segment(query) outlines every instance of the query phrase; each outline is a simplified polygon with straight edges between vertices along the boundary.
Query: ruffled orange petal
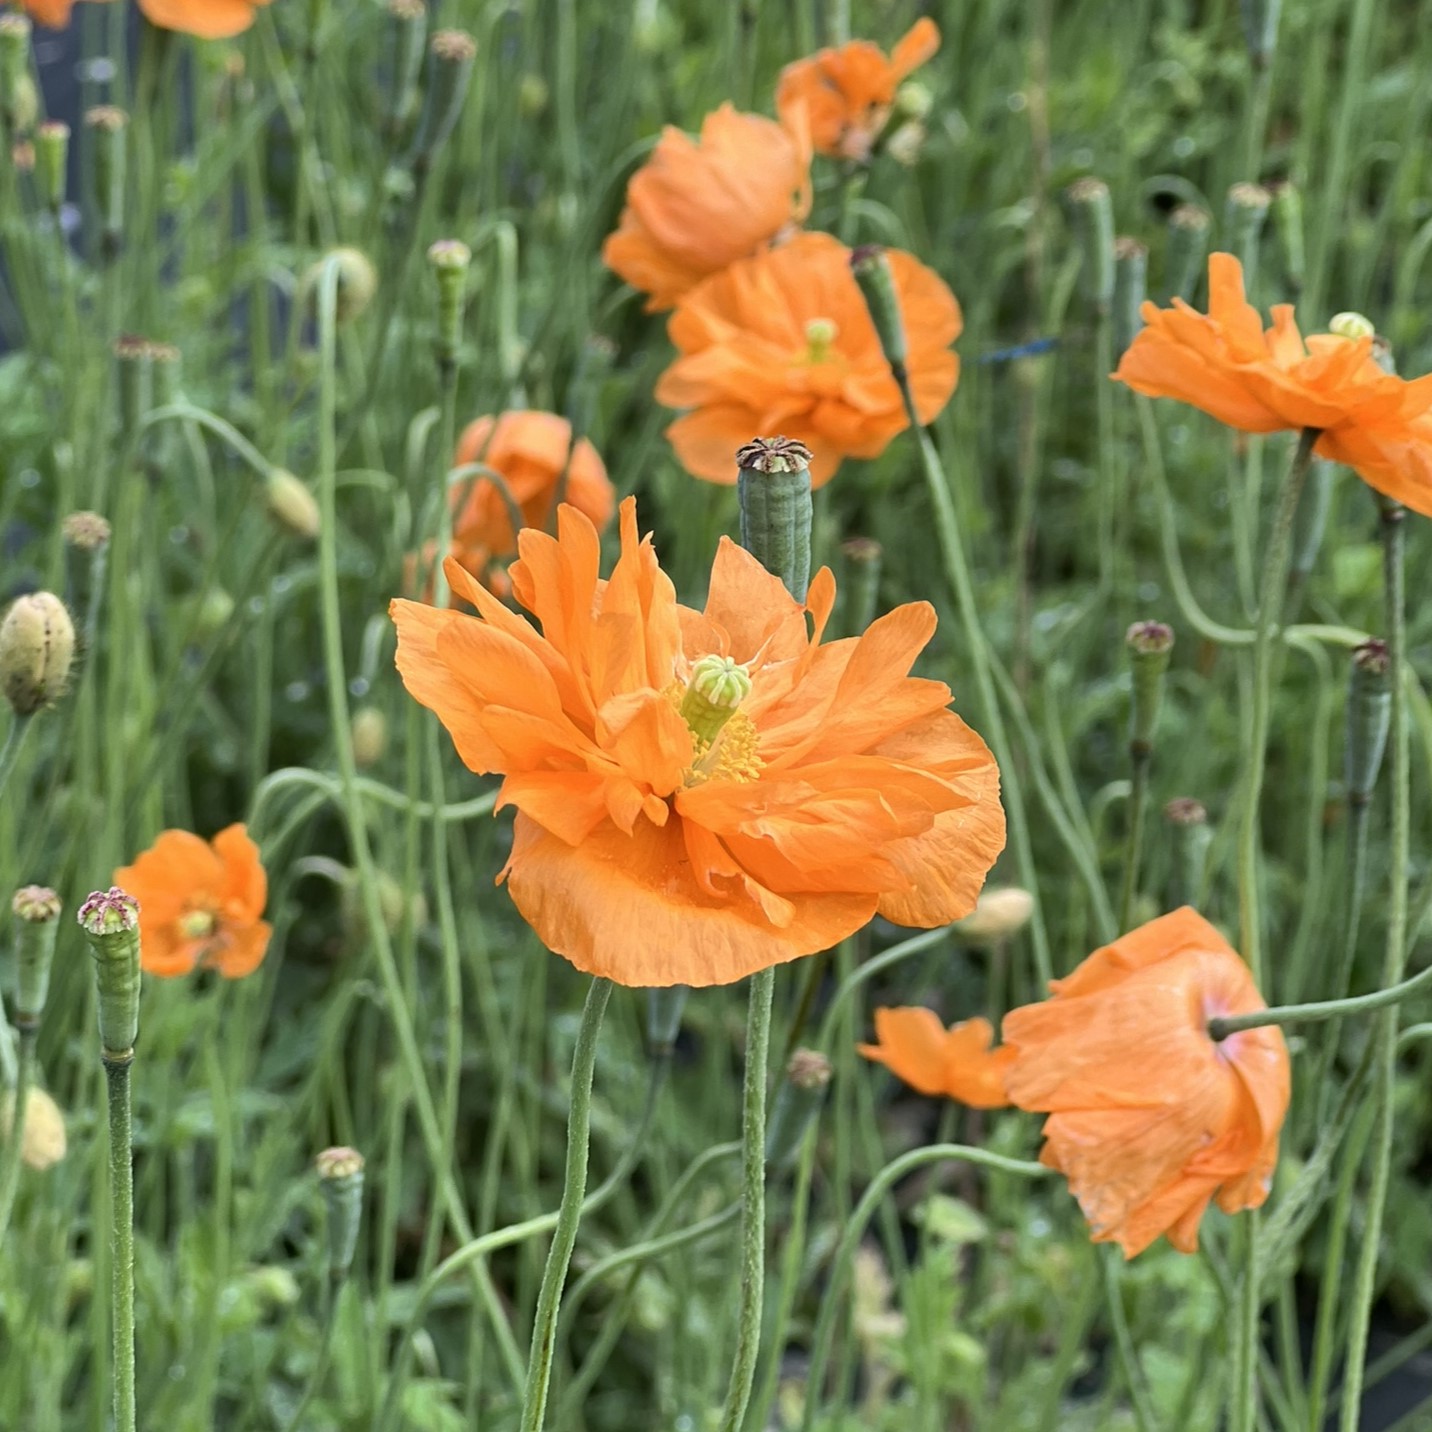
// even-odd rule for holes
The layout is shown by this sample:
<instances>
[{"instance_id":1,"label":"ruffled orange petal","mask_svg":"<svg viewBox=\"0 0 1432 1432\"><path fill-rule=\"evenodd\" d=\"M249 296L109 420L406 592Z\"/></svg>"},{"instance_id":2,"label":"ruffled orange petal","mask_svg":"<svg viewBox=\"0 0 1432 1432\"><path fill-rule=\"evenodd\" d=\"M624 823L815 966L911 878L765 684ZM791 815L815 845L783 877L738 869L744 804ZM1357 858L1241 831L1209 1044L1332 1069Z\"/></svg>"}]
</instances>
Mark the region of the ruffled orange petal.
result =
<instances>
[{"instance_id":1,"label":"ruffled orange petal","mask_svg":"<svg viewBox=\"0 0 1432 1432\"><path fill-rule=\"evenodd\" d=\"M267 900L267 879L257 844L249 837L244 824L234 824L221 831L213 838L212 847L224 866L223 881L219 894L223 909L232 918L256 921L263 911Z\"/></svg>"},{"instance_id":2,"label":"ruffled orange petal","mask_svg":"<svg viewBox=\"0 0 1432 1432\"><path fill-rule=\"evenodd\" d=\"M256 8L270 0L139 0L140 9L151 24L203 39L231 38L248 29L254 21Z\"/></svg>"},{"instance_id":3,"label":"ruffled orange petal","mask_svg":"<svg viewBox=\"0 0 1432 1432\"><path fill-rule=\"evenodd\" d=\"M272 932L271 925L261 920L242 928L229 931L205 963L227 979L236 979L245 977L257 969L265 956Z\"/></svg>"},{"instance_id":4,"label":"ruffled orange petal","mask_svg":"<svg viewBox=\"0 0 1432 1432\"><path fill-rule=\"evenodd\" d=\"M196 894L218 899L223 888L224 866L209 843L187 831L169 830L162 833L150 848L141 854L133 864L116 870L112 881L140 902L141 937L175 920L192 903Z\"/></svg>"},{"instance_id":5,"label":"ruffled orange petal","mask_svg":"<svg viewBox=\"0 0 1432 1432\"><path fill-rule=\"evenodd\" d=\"M883 1064L904 1082L921 1093L932 1096L946 1094L945 1026L933 1010L919 1007L877 1008L874 1013L876 1045L857 1045L858 1052L867 1058Z\"/></svg>"}]
</instances>

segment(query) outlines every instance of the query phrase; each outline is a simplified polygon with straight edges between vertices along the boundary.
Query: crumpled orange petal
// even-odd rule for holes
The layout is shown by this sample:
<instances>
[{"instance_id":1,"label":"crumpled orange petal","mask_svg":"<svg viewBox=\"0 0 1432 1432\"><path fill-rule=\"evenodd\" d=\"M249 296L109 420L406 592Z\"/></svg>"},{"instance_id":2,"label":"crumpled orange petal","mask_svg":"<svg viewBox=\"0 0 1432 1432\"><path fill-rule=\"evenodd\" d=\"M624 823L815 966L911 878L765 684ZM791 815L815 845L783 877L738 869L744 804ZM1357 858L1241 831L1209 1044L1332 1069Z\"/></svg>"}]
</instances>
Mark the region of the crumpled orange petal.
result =
<instances>
[{"instance_id":1,"label":"crumpled orange petal","mask_svg":"<svg viewBox=\"0 0 1432 1432\"><path fill-rule=\"evenodd\" d=\"M590 521L569 505L559 510L556 536L526 528L511 573L513 597L537 619L541 630L505 607L451 560L445 568L456 592L476 607L475 617L396 599L397 666L411 695L438 714L470 768L504 776L499 804L516 808L512 853L504 873L513 902L548 946L584 970L633 986L720 984L830 946L864 925L877 911L918 924L940 925L967 913L1005 838L996 769L985 745L950 710L947 686L908 674L934 629L933 611L919 602L886 615L859 638L822 642L836 593L829 571L818 572L801 604L747 552L722 539L702 612L681 607L628 498L620 509L621 554L608 580L601 581L599 539ZM694 667L710 656L744 664L751 690L712 742L698 736L680 713Z\"/></svg>"},{"instance_id":2,"label":"crumpled orange petal","mask_svg":"<svg viewBox=\"0 0 1432 1432\"><path fill-rule=\"evenodd\" d=\"M942 1095L975 1108L999 1108L1010 1104L1004 1086L1004 1072L1014 1055L1007 1047L991 1049L993 1030L989 1020L979 1017L945 1027L934 1011L918 1007L878 1008L874 1015L877 1044L857 1046L859 1054L883 1064L907 1084L927 1095Z\"/></svg>"},{"instance_id":3,"label":"crumpled orange petal","mask_svg":"<svg viewBox=\"0 0 1432 1432\"><path fill-rule=\"evenodd\" d=\"M1256 1027L1215 1044L1206 1030L1209 1019L1265 1008L1244 962L1212 926L1188 906L1154 920L1091 955L1069 977L1051 983L1052 998L1010 1012L1002 1022L1006 1047L1014 1051L1004 1079L1012 1103L1047 1115L1041 1161L1064 1173L1097 1241L1115 1241L1130 1258L1164 1234L1179 1251L1194 1251L1202 1213L1213 1198L1228 1213L1259 1206L1266 1200L1291 1090L1287 1048L1277 1027Z\"/></svg>"},{"instance_id":4,"label":"crumpled orange petal","mask_svg":"<svg viewBox=\"0 0 1432 1432\"><path fill-rule=\"evenodd\" d=\"M1432 379L1405 380L1383 370L1372 355L1372 339L1323 334L1302 339L1290 305L1274 306L1272 327L1265 331L1258 312L1245 299L1241 264L1232 254L1214 253L1209 260L1210 311L1204 316L1177 298L1169 310L1143 305L1145 325L1121 360L1114 377L1146 396L1178 398L1238 430L1256 433L1320 428L1315 453L1351 467L1372 487L1415 511L1432 516Z\"/></svg>"}]
</instances>

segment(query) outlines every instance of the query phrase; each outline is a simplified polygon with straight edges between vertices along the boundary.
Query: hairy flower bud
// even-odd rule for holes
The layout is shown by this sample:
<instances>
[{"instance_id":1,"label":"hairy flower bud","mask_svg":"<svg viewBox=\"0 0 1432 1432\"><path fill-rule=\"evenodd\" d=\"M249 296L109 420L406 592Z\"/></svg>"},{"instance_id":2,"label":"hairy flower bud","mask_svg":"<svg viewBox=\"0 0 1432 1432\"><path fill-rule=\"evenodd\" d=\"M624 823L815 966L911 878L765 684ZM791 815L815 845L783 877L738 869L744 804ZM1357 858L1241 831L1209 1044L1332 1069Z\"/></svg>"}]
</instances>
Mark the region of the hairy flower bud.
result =
<instances>
[{"instance_id":1,"label":"hairy flower bud","mask_svg":"<svg viewBox=\"0 0 1432 1432\"><path fill-rule=\"evenodd\" d=\"M0 624L0 689L18 717L26 717L58 699L64 692L73 657L75 638L73 623L62 601L51 593L42 591L17 598Z\"/></svg>"},{"instance_id":2,"label":"hairy flower bud","mask_svg":"<svg viewBox=\"0 0 1432 1432\"><path fill-rule=\"evenodd\" d=\"M266 495L270 513L293 534L307 541L313 541L318 537L321 526L321 513L318 503L304 483L293 473L281 468L272 468L266 481Z\"/></svg>"},{"instance_id":3,"label":"hairy flower bud","mask_svg":"<svg viewBox=\"0 0 1432 1432\"><path fill-rule=\"evenodd\" d=\"M131 1058L138 1031L140 976L139 902L115 885L107 891L94 891L80 908L77 919L90 944L95 961L99 1000L99 1025L103 1057L110 1062L123 1062Z\"/></svg>"},{"instance_id":4,"label":"hairy flower bud","mask_svg":"<svg viewBox=\"0 0 1432 1432\"><path fill-rule=\"evenodd\" d=\"M328 1213L329 1275L336 1281L346 1277L353 1260L361 1218L365 1160L355 1149L334 1146L318 1154L315 1165Z\"/></svg>"}]
</instances>

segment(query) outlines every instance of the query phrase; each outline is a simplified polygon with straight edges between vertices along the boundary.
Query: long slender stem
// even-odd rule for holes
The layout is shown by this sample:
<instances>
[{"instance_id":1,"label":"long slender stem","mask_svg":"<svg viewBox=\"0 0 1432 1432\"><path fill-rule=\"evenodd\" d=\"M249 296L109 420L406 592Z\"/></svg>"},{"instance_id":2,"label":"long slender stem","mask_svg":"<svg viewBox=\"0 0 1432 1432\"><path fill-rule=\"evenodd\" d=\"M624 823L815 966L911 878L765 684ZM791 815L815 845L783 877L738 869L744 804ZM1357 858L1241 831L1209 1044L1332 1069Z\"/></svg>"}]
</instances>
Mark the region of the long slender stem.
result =
<instances>
[{"instance_id":1,"label":"long slender stem","mask_svg":"<svg viewBox=\"0 0 1432 1432\"><path fill-rule=\"evenodd\" d=\"M565 1176L563 1193L538 1299L528 1368L521 1426L522 1432L539 1432L544 1425L555 1347L560 1301L575 1244L587 1182L589 1150L591 1096L600 1027L613 986L609 980L594 978L588 990L573 1058Z\"/></svg>"},{"instance_id":2,"label":"long slender stem","mask_svg":"<svg viewBox=\"0 0 1432 1432\"><path fill-rule=\"evenodd\" d=\"M115 1058L103 1057L108 1099L111 1218L111 1259L113 1358L113 1401L116 1432L136 1432L134 1285L133 1186L130 1070L132 1055Z\"/></svg>"},{"instance_id":3,"label":"long slender stem","mask_svg":"<svg viewBox=\"0 0 1432 1432\"><path fill-rule=\"evenodd\" d=\"M1408 906L1408 863L1410 836L1410 745L1405 681L1402 672L1406 643L1403 509L1391 502L1380 498L1389 661L1392 673L1389 741L1392 755L1392 797L1388 920L1383 975L1384 985L1396 986L1405 967ZM1340 1425L1342 1432L1355 1432L1359 1423L1369 1321L1376 1283L1380 1237L1390 1178L1395 1115L1394 1104L1398 1024L1398 1011L1395 1002L1382 1013L1375 1031L1374 1075L1378 1085L1372 1149L1372 1171L1349 1323Z\"/></svg>"},{"instance_id":4,"label":"long slender stem","mask_svg":"<svg viewBox=\"0 0 1432 1432\"><path fill-rule=\"evenodd\" d=\"M1127 931L1130 927L1141 858L1145 819L1148 800L1149 771L1152 753L1144 746L1135 745L1131 751L1131 784L1127 841L1119 905L1119 931Z\"/></svg>"},{"instance_id":5,"label":"long slender stem","mask_svg":"<svg viewBox=\"0 0 1432 1432\"><path fill-rule=\"evenodd\" d=\"M17 767L21 747L32 722L32 716L15 714L11 722L3 746L0 746L0 793L4 790L10 776Z\"/></svg>"},{"instance_id":6,"label":"long slender stem","mask_svg":"<svg viewBox=\"0 0 1432 1432\"><path fill-rule=\"evenodd\" d=\"M752 976L748 1015L743 1096L742 1159L743 1164L740 1301L737 1342L720 1426L721 1432L740 1432L753 1387L759 1348L764 1288L767 1071L775 969L766 969Z\"/></svg>"},{"instance_id":7,"label":"long slender stem","mask_svg":"<svg viewBox=\"0 0 1432 1432\"><path fill-rule=\"evenodd\" d=\"M32 1028L20 1028L18 1043L18 1067L8 1136L0 1154L0 1247L3 1247L18 1187L30 1087L32 1083L35 1058L36 1031Z\"/></svg>"}]
</instances>

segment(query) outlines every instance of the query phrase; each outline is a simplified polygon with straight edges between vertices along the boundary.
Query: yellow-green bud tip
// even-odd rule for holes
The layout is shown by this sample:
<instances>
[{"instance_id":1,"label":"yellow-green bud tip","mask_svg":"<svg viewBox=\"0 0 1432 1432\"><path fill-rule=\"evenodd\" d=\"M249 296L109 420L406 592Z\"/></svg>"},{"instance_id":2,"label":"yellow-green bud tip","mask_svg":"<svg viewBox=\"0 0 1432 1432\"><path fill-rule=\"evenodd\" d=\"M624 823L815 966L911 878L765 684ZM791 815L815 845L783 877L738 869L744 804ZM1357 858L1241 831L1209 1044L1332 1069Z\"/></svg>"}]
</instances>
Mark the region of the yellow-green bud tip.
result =
<instances>
[{"instance_id":1,"label":"yellow-green bud tip","mask_svg":"<svg viewBox=\"0 0 1432 1432\"><path fill-rule=\"evenodd\" d=\"M61 903L55 890L31 884L18 890L12 900L12 911L20 920L33 924L43 924L57 919L61 911Z\"/></svg>"},{"instance_id":2,"label":"yellow-green bud tip","mask_svg":"<svg viewBox=\"0 0 1432 1432\"><path fill-rule=\"evenodd\" d=\"M471 262L471 250L464 242L454 239L442 239L433 243L428 250L427 256L430 264L438 271L465 271Z\"/></svg>"},{"instance_id":3,"label":"yellow-green bud tip","mask_svg":"<svg viewBox=\"0 0 1432 1432\"><path fill-rule=\"evenodd\" d=\"M326 1181L350 1179L364 1171L365 1161L361 1153L351 1148L339 1146L324 1150L316 1157L315 1166L319 1179Z\"/></svg>"},{"instance_id":4,"label":"yellow-green bud tip","mask_svg":"<svg viewBox=\"0 0 1432 1432\"><path fill-rule=\"evenodd\" d=\"M117 886L112 886L109 890L92 892L82 905L76 919L86 934L96 938L133 932L138 929L140 902Z\"/></svg>"},{"instance_id":5,"label":"yellow-green bud tip","mask_svg":"<svg viewBox=\"0 0 1432 1432\"><path fill-rule=\"evenodd\" d=\"M1374 337L1376 330L1371 321L1359 312L1345 311L1335 315L1329 322L1328 331L1337 336L1352 340Z\"/></svg>"}]
</instances>

